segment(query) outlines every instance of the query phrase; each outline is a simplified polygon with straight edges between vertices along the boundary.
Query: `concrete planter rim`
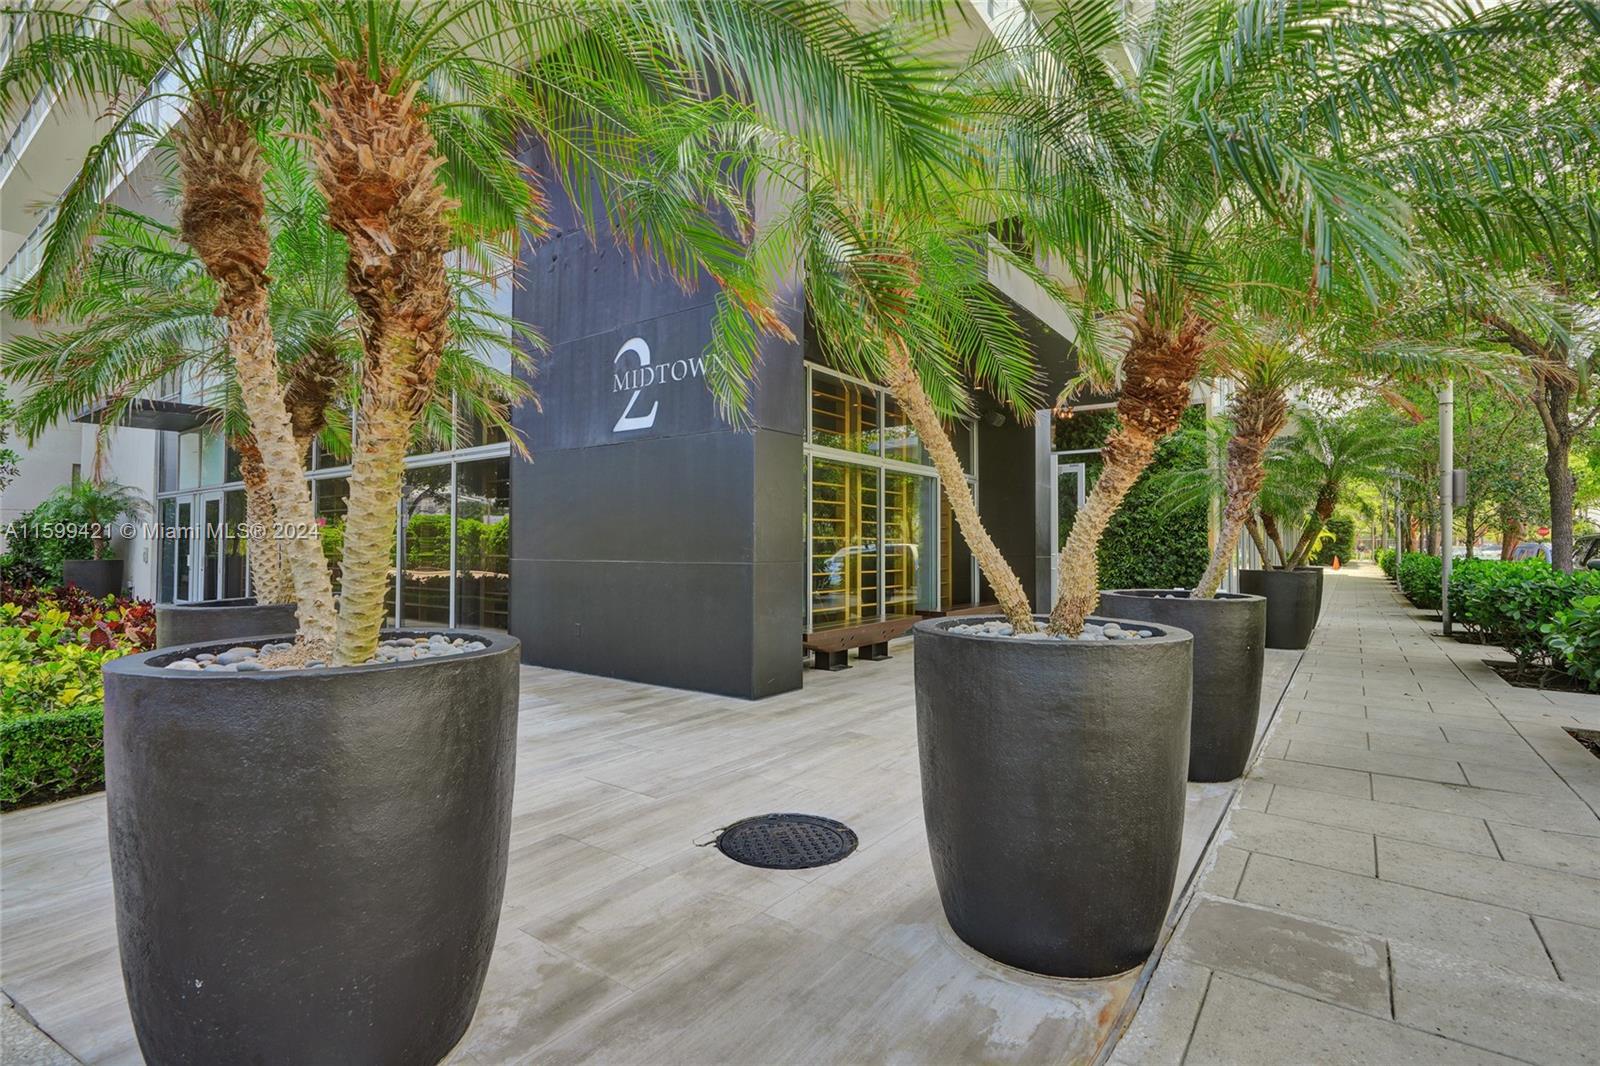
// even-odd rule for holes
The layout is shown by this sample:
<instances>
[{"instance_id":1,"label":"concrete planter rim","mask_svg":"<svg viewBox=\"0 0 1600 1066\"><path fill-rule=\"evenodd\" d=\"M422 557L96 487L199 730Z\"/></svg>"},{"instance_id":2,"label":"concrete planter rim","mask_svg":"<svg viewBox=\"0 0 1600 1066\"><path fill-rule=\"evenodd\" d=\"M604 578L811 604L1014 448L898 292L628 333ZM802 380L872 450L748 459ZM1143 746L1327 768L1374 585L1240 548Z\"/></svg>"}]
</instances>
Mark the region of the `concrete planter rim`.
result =
<instances>
[{"instance_id":1,"label":"concrete planter rim","mask_svg":"<svg viewBox=\"0 0 1600 1066\"><path fill-rule=\"evenodd\" d=\"M335 677L413 667L424 668L433 663L457 662L489 656L518 646L521 642L507 633L466 629L384 629L383 639L440 635L480 640L487 646L482 649L448 656L347 666L333 666L236 672L231 671L173 670L165 668L171 662L200 653L212 653L229 648L295 640L293 634L266 635L164 648L112 660L103 666L103 671L131 677L191 680L224 679L236 682L265 683L284 678Z\"/></svg>"},{"instance_id":2,"label":"concrete planter rim","mask_svg":"<svg viewBox=\"0 0 1600 1066\"><path fill-rule=\"evenodd\" d=\"M1025 647L1070 649L1088 647L1099 649L1108 644L1133 647L1149 647L1193 640L1193 634L1174 626L1097 614L1092 615L1086 620L1096 624L1115 623L1123 627L1143 630L1148 634L1139 639L1096 641L1064 640L1036 641L1019 640L1015 637L974 633L958 633L949 631L953 626L1007 620L1003 615L968 615L927 619L913 625L913 634L1001 643L1008 647ZM1035 615L1035 622L1048 622L1048 615Z\"/></svg>"},{"instance_id":3,"label":"concrete planter rim","mask_svg":"<svg viewBox=\"0 0 1600 1066\"><path fill-rule=\"evenodd\" d=\"M261 604L253 597L234 597L199 601L165 603L157 605L165 610L206 610L210 611L233 610L250 607L294 606L287 604Z\"/></svg>"},{"instance_id":4,"label":"concrete planter rim","mask_svg":"<svg viewBox=\"0 0 1600 1066\"><path fill-rule=\"evenodd\" d=\"M1124 589L1102 589L1100 595L1118 595L1122 596L1156 598L1170 597L1194 603L1221 602L1235 603L1253 601L1265 602L1265 597L1253 594L1219 591L1213 597L1194 597L1191 590L1183 589L1122 588ZM1139 625L1151 625L1154 623L1140 622Z\"/></svg>"}]
</instances>

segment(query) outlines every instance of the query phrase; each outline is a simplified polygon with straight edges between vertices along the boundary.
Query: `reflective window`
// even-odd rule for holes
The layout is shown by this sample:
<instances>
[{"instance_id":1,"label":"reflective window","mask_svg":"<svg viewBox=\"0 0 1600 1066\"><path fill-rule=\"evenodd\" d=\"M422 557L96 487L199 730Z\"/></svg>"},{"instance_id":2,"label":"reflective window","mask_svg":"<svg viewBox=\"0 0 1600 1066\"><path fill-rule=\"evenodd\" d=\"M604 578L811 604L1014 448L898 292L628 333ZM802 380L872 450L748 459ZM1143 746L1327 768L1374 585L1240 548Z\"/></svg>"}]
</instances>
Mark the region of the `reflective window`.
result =
<instances>
[{"instance_id":1,"label":"reflective window","mask_svg":"<svg viewBox=\"0 0 1600 1066\"><path fill-rule=\"evenodd\" d=\"M340 561L342 557L344 541L344 522L348 500L348 478L340 477L321 479L314 482L314 508L324 554L329 564L334 592L338 592L341 582Z\"/></svg>"},{"instance_id":2,"label":"reflective window","mask_svg":"<svg viewBox=\"0 0 1600 1066\"><path fill-rule=\"evenodd\" d=\"M875 468L815 459L812 463L811 480L810 533L811 606L813 631L879 620L879 471Z\"/></svg>"},{"instance_id":3,"label":"reflective window","mask_svg":"<svg viewBox=\"0 0 1600 1066\"><path fill-rule=\"evenodd\" d=\"M456 505L456 616L459 627L504 630L508 625L510 537L511 530L509 458L501 457L459 464L457 468Z\"/></svg>"},{"instance_id":4,"label":"reflective window","mask_svg":"<svg viewBox=\"0 0 1600 1066\"><path fill-rule=\"evenodd\" d=\"M877 450L879 423L878 395L876 390L822 373L812 375L811 410L811 442L816 445L842 450L867 453Z\"/></svg>"},{"instance_id":5,"label":"reflective window","mask_svg":"<svg viewBox=\"0 0 1600 1066\"><path fill-rule=\"evenodd\" d=\"M406 473L401 494L401 519L400 626L448 627L451 575L451 465L444 464L410 469Z\"/></svg>"},{"instance_id":6,"label":"reflective window","mask_svg":"<svg viewBox=\"0 0 1600 1066\"><path fill-rule=\"evenodd\" d=\"M972 579L959 571L971 561L960 542L923 445L892 396L881 389L811 366L807 472L810 488L805 527L809 555L808 624L812 631L869 623L970 602ZM954 430L958 452L971 458L973 435L969 426L959 425ZM821 449L857 453L859 459L827 454Z\"/></svg>"},{"instance_id":7,"label":"reflective window","mask_svg":"<svg viewBox=\"0 0 1600 1066\"><path fill-rule=\"evenodd\" d=\"M228 490L224 495L223 566L223 585L221 596L226 599L242 597L246 594L246 575L247 551L244 530L246 518L246 501L243 489Z\"/></svg>"},{"instance_id":8,"label":"reflective window","mask_svg":"<svg viewBox=\"0 0 1600 1066\"><path fill-rule=\"evenodd\" d=\"M898 403L893 397L886 394L884 398L884 425L875 451L884 458L914 464L926 464L930 461L916 433L905 417Z\"/></svg>"},{"instance_id":9,"label":"reflective window","mask_svg":"<svg viewBox=\"0 0 1600 1066\"><path fill-rule=\"evenodd\" d=\"M226 474L226 445L222 436L214 433L205 433L200 435L200 484L204 486L220 485L224 482Z\"/></svg>"},{"instance_id":10,"label":"reflective window","mask_svg":"<svg viewBox=\"0 0 1600 1066\"><path fill-rule=\"evenodd\" d=\"M883 599L887 617L911 616L919 610L937 610L939 597L937 532L938 524L938 482L929 476L886 471L883 516Z\"/></svg>"},{"instance_id":11,"label":"reflective window","mask_svg":"<svg viewBox=\"0 0 1600 1066\"><path fill-rule=\"evenodd\" d=\"M178 436L178 477L177 486L180 490L197 488L200 484L201 462L201 435L197 433L184 433Z\"/></svg>"}]
</instances>

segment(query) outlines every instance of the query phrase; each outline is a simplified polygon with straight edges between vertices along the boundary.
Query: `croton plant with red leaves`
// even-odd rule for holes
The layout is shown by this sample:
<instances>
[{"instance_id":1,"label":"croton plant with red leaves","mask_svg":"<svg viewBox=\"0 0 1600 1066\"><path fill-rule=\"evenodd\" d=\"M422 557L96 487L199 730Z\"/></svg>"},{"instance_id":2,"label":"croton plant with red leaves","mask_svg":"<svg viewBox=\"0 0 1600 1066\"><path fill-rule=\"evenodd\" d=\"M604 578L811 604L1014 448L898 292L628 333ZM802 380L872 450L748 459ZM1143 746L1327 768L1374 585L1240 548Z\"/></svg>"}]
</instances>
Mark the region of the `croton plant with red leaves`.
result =
<instances>
[{"instance_id":1,"label":"croton plant with red leaves","mask_svg":"<svg viewBox=\"0 0 1600 1066\"><path fill-rule=\"evenodd\" d=\"M138 650L149 650L155 647L155 614L153 604L148 600L111 596L95 597L74 585L59 587L22 586L0 583L0 602L14 605L21 610L14 622L26 625L37 620L42 610L58 610L68 612L68 626L78 630L89 647L100 648L131 644Z\"/></svg>"}]
</instances>

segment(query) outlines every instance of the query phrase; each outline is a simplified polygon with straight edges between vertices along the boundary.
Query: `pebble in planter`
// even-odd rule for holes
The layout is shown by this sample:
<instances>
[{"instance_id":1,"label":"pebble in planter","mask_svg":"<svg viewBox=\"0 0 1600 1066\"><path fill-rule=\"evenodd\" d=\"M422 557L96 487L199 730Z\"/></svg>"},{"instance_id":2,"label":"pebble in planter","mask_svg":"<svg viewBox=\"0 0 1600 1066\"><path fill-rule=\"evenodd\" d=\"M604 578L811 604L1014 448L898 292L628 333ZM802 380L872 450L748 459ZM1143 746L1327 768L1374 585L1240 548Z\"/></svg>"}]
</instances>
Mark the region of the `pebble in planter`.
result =
<instances>
[{"instance_id":1,"label":"pebble in planter","mask_svg":"<svg viewBox=\"0 0 1600 1066\"><path fill-rule=\"evenodd\" d=\"M984 636L1011 637L1021 640L1042 641L1063 641L1076 639L1085 641L1138 639L1151 635L1149 631L1126 628L1115 622L1108 622L1103 625L1090 622L1085 624L1083 632L1076 638L1063 634L1052 634L1042 628L1029 633L1017 634L1013 626L1008 622L991 621L986 623L956 625L949 627L949 632Z\"/></svg>"},{"instance_id":2,"label":"pebble in planter","mask_svg":"<svg viewBox=\"0 0 1600 1066\"><path fill-rule=\"evenodd\" d=\"M195 670L219 672L255 672L302 668L298 663L274 663L273 657L293 654L296 646L289 642L263 644L259 647L234 646L219 654L201 653L165 664L169 670ZM412 661L433 657L443 657L484 650L487 646L483 641L437 634L424 638L400 637L382 641L375 656L368 664ZM303 667L309 669L327 668L325 662L315 659L304 662Z\"/></svg>"}]
</instances>

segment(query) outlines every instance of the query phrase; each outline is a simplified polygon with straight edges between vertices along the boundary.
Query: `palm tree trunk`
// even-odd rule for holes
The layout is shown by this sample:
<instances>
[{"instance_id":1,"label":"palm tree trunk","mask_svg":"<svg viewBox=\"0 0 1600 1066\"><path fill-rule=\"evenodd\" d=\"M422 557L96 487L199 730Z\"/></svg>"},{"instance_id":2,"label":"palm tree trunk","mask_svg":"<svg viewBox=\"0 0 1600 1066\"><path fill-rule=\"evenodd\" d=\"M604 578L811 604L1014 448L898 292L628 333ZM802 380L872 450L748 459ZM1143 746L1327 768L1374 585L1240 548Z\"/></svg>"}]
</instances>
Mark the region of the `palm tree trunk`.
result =
<instances>
[{"instance_id":1,"label":"palm tree trunk","mask_svg":"<svg viewBox=\"0 0 1600 1066\"><path fill-rule=\"evenodd\" d=\"M1103 465L1095 485L1075 519L1059 558L1059 588L1048 626L1049 632L1077 636L1099 600L1098 548L1105 531L1124 498L1153 459L1158 441L1141 434L1121 429L1114 433L1102 450Z\"/></svg>"},{"instance_id":2,"label":"palm tree trunk","mask_svg":"<svg viewBox=\"0 0 1600 1066\"><path fill-rule=\"evenodd\" d=\"M1218 539L1206 568L1193 593L1196 598L1214 598L1231 562L1242 532L1253 514L1255 501L1265 481L1265 456L1269 446L1287 419L1287 402L1282 389L1257 389L1247 385L1236 393L1231 403L1235 431L1228 444L1225 487L1227 500Z\"/></svg>"},{"instance_id":3,"label":"palm tree trunk","mask_svg":"<svg viewBox=\"0 0 1600 1066\"><path fill-rule=\"evenodd\" d=\"M996 594L1000 609L1017 632L1032 632L1036 629L1030 603L1022 584L997 547L983 524L955 449L922 386L904 344L895 338L889 342L887 384L930 455L963 537Z\"/></svg>"},{"instance_id":4,"label":"palm tree trunk","mask_svg":"<svg viewBox=\"0 0 1600 1066\"><path fill-rule=\"evenodd\" d=\"M1274 565L1263 556L1263 561L1269 569L1273 568L1284 569L1288 568L1289 553L1286 549L1282 537L1281 532L1273 515L1263 512L1261 516L1262 526L1266 535L1270 540L1275 551L1277 561Z\"/></svg>"},{"instance_id":5,"label":"palm tree trunk","mask_svg":"<svg viewBox=\"0 0 1600 1066\"><path fill-rule=\"evenodd\" d=\"M313 147L319 185L328 202L328 221L349 243L347 285L362 318L365 359L346 520L340 608L333 656L337 664L365 663L376 651L394 557L397 506L411 429L434 387L440 355L448 342L452 295L446 272L446 256L452 244L448 213L453 207L435 174L444 163L415 98L418 85L394 95L346 62L322 86L322 130Z\"/></svg>"},{"instance_id":6,"label":"palm tree trunk","mask_svg":"<svg viewBox=\"0 0 1600 1066\"><path fill-rule=\"evenodd\" d=\"M1268 546L1259 524L1259 515L1255 515L1245 524L1255 546L1261 562L1262 569L1271 569L1271 564Z\"/></svg>"},{"instance_id":7,"label":"palm tree trunk","mask_svg":"<svg viewBox=\"0 0 1600 1066\"><path fill-rule=\"evenodd\" d=\"M279 376L269 312L266 268L270 253L270 239L264 221L263 178L265 167L253 130L245 123L202 100L193 110L182 133L179 155L184 191L181 221L183 235L223 291L217 312L228 321L228 349L261 455L275 514L275 528L293 582L300 638L319 647L332 642L334 617L331 583L320 547L307 479L294 443Z\"/></svg>"},{"instance_id":8,"label":"palm tree trunk","mask_svg":"<svg viewBox=\"0 0 1600 1066\"><path fill-rule=\"evenodd\" d=\"M1120 425L1102 449L1103 467L1092 491L1077 516L1059 557L1059 588L1047 629L1053 634L1077 636L1099 600L1098 549L1105 530L1131 488L1153 459L1159 442L1177 428L1189 404L1191 383L1198 371L1212 326L1195 315L1186 315L1176 333L1154 321L1155 301L1147 298L1144 312L1132 321L1129 349L1123 361L1123 385L1117 408Z\"/></svg>"},{"instance_id":9,"label":"palm tree trunk","mask_svg":"<svg viewBox=\"0 0 1600 1066\"><path fill-rule=\"evenodd\" d=\"M1339 492L1338 486L1325 485L1319 493L1315 509L1309 518L1306 526L1285 564L1285 569L1292 569L1304 565L1320 534L1326 525L1336 506Z\"/></svg>"},{"instance_id":10,"label":"palm tree trunk","mask_svg":"<svg viewBox=\"0 0 1600 1066\"><path fill-rule=\"evenodd\" d=\"M293 588L280 542L273 536L275 515L265 469L259 449L252 436L235 437L230 443L240 458L241 479L244 485L247 534L246 540L253 593L258 604L279 604L293 602Z\"/></svg>"}]
</instances>

